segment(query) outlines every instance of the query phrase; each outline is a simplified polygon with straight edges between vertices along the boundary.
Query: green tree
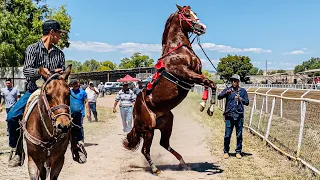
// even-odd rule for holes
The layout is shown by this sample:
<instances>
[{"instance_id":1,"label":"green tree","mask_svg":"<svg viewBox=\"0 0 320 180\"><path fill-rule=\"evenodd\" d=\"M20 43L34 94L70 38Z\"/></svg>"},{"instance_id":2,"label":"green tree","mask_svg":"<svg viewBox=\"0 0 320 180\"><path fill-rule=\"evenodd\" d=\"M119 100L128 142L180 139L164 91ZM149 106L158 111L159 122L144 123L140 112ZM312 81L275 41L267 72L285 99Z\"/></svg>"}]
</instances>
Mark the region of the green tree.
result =
<instances>
[{"instance_id":1,"label":"green tree","mask_svg":"<svg viewBox=\"0 0 320 180\"><path fill-rule=\"evenodd\" d=\"M117 65L114 63L108 60L104 61L99 64L101 65L99 69L100 70L104 71L105 70L113 70L117 68Z\"/></svg>"},{"instance_id":2,"label":"green tree","mask_svg":"<svg viewBox=\"0 0 320 180\"><path fill-rule=\"evenodd\" d=\"M238 74L240 77L242 82L245 82L245 78L253 67L252 63L250 62L251 60L248 56L234 55L227 55L226 57L220 58L220 62L219 60L217 71L218 69L218 74L220 75L222 79L227 79L228 81L233 74Z\"/></svg>"},{"instance_id":3,"label":"green tree","mask_svg":"<svg viewBox=\"0 0 320 180\"><path fill-rule=\"evenodd\" d=\"M259 70L257 74L258 75L263 75L264 73L264 71L263 70Z\"/></svg>"},{"instance_id":4,"label":"green tree","mask_svg":"<svg viewBox=\"0 0 320 180\"><path fill-rule=\"evenodd\" d=\"M100 66L101 66L99 62L93 59L89 60L86 60L82 65L82 69L81 67L82 72L88 72L95 71L99 70Z\"/></svg>"},{"instance_id":5,"label":"green tree","mask_svg":"<svg viewBox=\"0 0 320 180\"><path fill-rule=\"evenodd\" d=\"M81 72L82 70L82 66L81 62L80 62L73 60L66 60L65 65L66 63L66 67L71 64L72 64L72 68L71 72L74 73Z\"/></svg>"},{"instance_id":6,"label":"green tree","mask_svg":"<svg viewBox=\"0 0 320 180\"><path fill-rule=\"evenodd\" d=\"M64 6L63 6L58 9L49 8L46 4L42 5L36 4L29 0L0 0L0 67L13 66L19 66L23 63L23 59L25 52L27 46L38 41L42 35L42 26L43 20L49 18L56 19L61 21L62 28L66 30L70 30L70 26L71 18L66 12ZM59 43L60 48L68 47L68 36L62 37L63 42ZM36 3L40 2L42 0L37 0Z\"/></svg>"},{"instance_id":7,"label":"green tree","mask_svg":"<svg viewBox=\"0 0 320 180\"><path fill-rule=\"evenodd\" d=\"M202 74L206 76L204 77L210 78L208 79L212 79L212 74L207 71L208 70L202 70Z\"/></svg>"},{"instance_id":8,"label":"green tree","mask_svg":"<svg viewBox=\"0 0 320 180\"><path fill-rule=\"evenodd\" d=\"M122 59L120 65L119 63L119 68L127 69L128 68L148 67L154 66L153 65L154 60L149 58L149 56L145 55L140 54L142 53L135 53L129 58L124 58Z\"/></svg>"},{"instance_id":9,"label":"green tree","mask_svg":"<svg viewBox=\"0 0 320 180\"><path fill-rule=\"evenodd\" d=\"M316 69L320 68L320 59L319 57L315 58L313 57L307 61L305 61L300 65L295 66L294 71L294 73L302 72L306 70L309 70Z\"/></svg>"},{"instance_id":10,"label":"green tree","mask_svg":"<svg viewBox=\"0 0 320 180\"><path fill-rule=\"evenodd\" d=\"M250 69L249 74L250 75L257 75L259 70L257 67L254 67Z\"/></svg>"},{"instance_id":11,"label":"green tree","mask_svg":"<svg viewBox=\"0 0 320 180\"><path fill-rule=\"evenodd\" d=\"M286 71L282 69L280 69L276 71L278 72L276 73L285 73Z\"/></svg>"}]
</instances>

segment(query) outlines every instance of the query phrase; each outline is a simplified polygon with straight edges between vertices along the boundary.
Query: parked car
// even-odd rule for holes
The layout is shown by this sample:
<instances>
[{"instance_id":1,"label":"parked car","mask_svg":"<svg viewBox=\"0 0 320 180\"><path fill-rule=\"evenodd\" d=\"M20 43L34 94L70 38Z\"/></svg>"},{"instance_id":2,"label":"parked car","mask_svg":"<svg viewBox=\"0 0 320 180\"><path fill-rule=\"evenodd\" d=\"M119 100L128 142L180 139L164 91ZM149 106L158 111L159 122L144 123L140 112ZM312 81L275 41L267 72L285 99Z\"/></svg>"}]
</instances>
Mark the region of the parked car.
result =
<instances>
[{"instance_id":1,"label":"parked car","mask_svg":"<svg viewBox=\"0 0 320 180\"><path fill-rule=\"evenodd\" d=\"M105 86L105 93L106 95L110 95L116 93L118 93L123 87L123 83L122 83L116 82L118 83L114 83L110 86ZM135 83L129 82L129 87L131 90L135 87L134 84Z\"/></svg>"}]
</instances>

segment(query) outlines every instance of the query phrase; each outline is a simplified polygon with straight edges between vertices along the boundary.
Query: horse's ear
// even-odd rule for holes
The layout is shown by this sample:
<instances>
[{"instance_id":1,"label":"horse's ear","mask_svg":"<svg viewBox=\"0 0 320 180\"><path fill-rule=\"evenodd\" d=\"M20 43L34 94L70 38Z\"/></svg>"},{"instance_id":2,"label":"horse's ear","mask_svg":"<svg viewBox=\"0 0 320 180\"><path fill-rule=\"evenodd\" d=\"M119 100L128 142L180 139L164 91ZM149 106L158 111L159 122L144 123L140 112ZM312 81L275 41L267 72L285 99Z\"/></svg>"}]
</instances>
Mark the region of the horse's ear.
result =
<instances>
[{"instance_id":1,"label":"horse's ear","mask_svg":"<svg viewBox=\"0 0 320 180\"><path fill-rule=\"evenodd\" d=\"M177 4L176 3L176 7L177 7L179 11L182 11L183 8Z\"/></svg>"},{"instance_id":2,"label":"horse's ear","mask_svg":"<svg viewBox=\"0 0 320 180\"><path fill-rule=\"evenodd\" d=\"M61 75L61 78L65 80L67 80L69 75L70 75L72 67L72 64L68 65L68 66L64 74Z\"/></svg>"},{"instance_id":3,"label":"horse's ear","mask_svg":"<svg viewBox=\"0 0 320 180\"><path fill-rule=\"evenodd\" d=\"M47 73L44 69L45 68L40 67L38 70L40 75L45 79L48 79L50 76L51 75Z\"/></svg>"}]
</instances>

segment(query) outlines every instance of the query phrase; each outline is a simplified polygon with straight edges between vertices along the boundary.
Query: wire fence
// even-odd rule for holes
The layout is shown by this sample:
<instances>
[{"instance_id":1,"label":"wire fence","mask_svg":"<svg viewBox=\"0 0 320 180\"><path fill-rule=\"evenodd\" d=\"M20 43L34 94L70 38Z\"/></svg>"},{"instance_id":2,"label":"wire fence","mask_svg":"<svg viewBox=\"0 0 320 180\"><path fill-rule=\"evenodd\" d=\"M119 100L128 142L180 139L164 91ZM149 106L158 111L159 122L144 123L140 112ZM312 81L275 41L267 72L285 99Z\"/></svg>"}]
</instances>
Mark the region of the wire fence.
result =
<instances>
[{"instance_id":1,"label":"wire fence","mask_svg":"<svg viewBox=\"0 0 320 180\"><path fill-rule=\"evenodd\" d=\"M310 169L316 174L320 175L320 95L320 91L310 89L306 90L300 89L256 87L248 87L247 90L249 98L249 106L245 108L245 127L260 137L268 144L278 151L287 156L292 160L297 161L301 163ZM220 100L216 100L218 108L223 111L225 106L225 99ZM203 93L203 87L196 85L193 89L194 92L201 94ZM218 95L224 88L222 85L217 88Z\"/></svg>"}]
</instances>

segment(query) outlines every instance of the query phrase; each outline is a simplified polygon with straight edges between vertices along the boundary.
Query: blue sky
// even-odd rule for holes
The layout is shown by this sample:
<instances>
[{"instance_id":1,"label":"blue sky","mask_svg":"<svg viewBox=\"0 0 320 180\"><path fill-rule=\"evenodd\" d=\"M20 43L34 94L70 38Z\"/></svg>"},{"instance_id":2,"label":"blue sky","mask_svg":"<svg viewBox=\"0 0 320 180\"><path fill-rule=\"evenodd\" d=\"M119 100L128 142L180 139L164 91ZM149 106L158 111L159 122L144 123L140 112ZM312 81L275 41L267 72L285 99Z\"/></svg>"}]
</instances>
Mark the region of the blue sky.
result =
<instances>
[{"instance_id":1,"label":"blue sky","mask_svg":"<svg viewBox=\"0 0 320 180\"><path fill-rule=\"evenodd\" d=\"M178 0L174 1L166 0L161 1L139 0L135 1L129 0L60 0L47 0L48 5L56 7L66 3L68 12L72 17L70 37L71 47L64 50L67 59L77 60L83 62L89 59L95 59L99 61L110 60L118 64L122 58L131 56L135 52L140 52L148 55L156 61L160 57L161 39L165 22L171 13L176 11L175 3L182 5L189 5L207 27L207 33L201 36L201 41L208 55L216 64L221 57L231 54L246 55L250 57L254 66L265 70L266 59L268 62L268 69L290 69L311 57L317 57L320 50L320 25L319 21L320 17L320 0L314 0L303 1L299 0L268 0L263 1L253 0L231 0L227 1L207 0ZM197 55L202 59L204 69L214 70L206 60L201 50L196 50ZM196 45L192 46L197 49Z\"/></svg>"}]
</instances>

